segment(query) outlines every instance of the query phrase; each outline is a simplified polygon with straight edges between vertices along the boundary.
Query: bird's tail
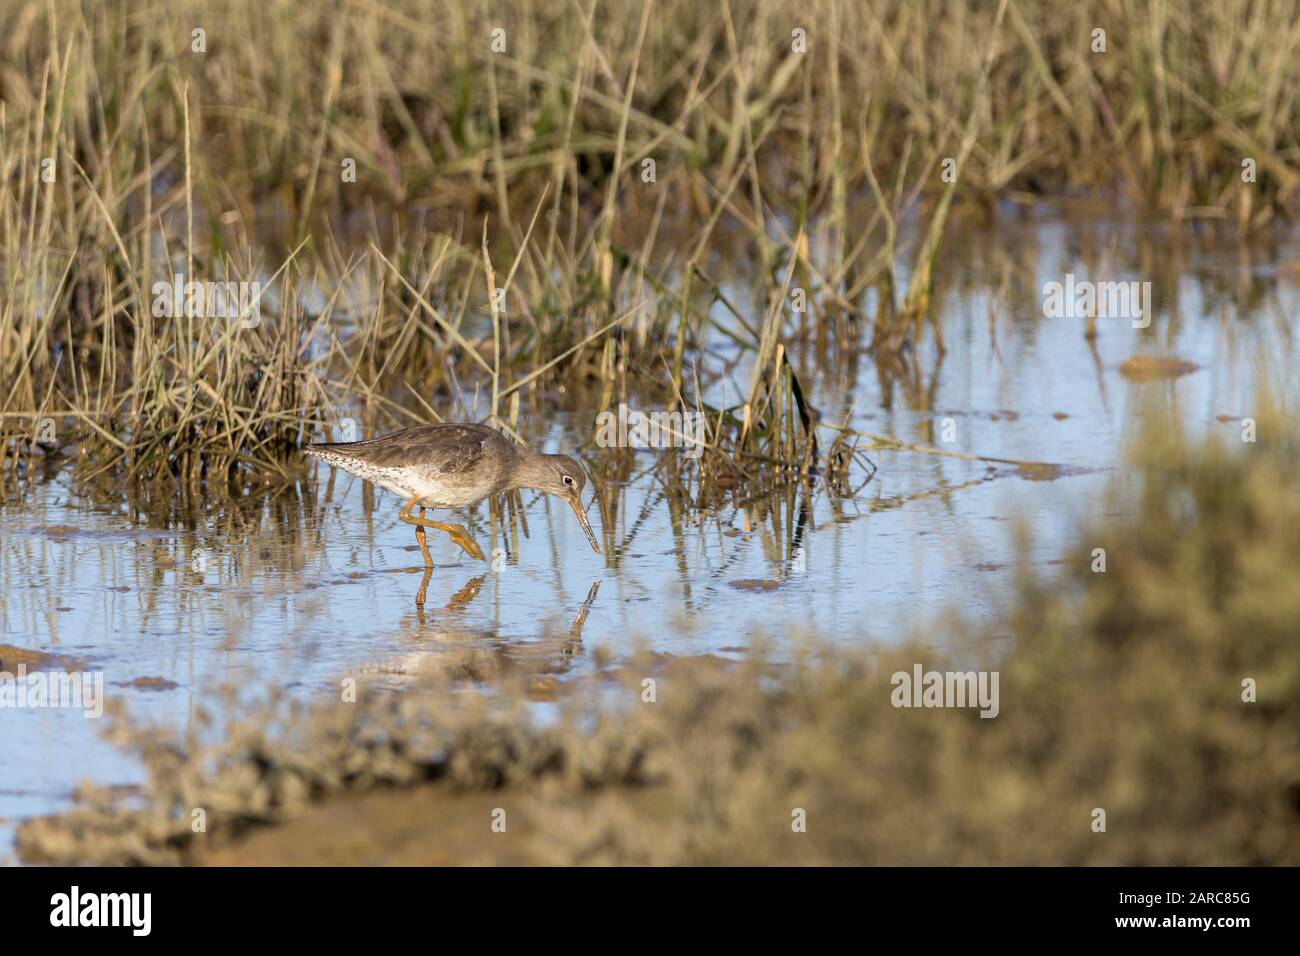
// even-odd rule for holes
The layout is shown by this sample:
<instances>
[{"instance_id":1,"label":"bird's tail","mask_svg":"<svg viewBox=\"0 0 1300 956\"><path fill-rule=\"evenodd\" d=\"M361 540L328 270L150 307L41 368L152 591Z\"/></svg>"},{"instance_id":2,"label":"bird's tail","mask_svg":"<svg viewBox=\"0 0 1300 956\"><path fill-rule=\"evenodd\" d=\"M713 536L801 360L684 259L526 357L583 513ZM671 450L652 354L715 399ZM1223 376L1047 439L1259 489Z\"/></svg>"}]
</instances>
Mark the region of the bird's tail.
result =
<instances>
[{"instance_id":1,"label":"bird's tail","mask_svg":"<svg viewBox=\"0 0 1300 956\"><path fill-rule=\"evenodd\" d=\"M312 443L302 447L302 453L309 457L324 461L329 464L337 466L352 460L352 456L347 455L344 450L354 443Z\"/></svg>"}]
</instances>

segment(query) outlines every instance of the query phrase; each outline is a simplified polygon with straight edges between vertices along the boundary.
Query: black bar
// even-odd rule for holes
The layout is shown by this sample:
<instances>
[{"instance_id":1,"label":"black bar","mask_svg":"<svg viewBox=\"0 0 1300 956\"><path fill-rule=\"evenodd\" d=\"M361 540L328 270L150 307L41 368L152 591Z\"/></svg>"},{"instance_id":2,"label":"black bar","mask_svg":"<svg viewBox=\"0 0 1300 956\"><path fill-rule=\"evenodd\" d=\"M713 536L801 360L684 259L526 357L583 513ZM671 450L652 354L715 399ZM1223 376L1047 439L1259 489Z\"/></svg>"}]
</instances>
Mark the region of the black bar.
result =
<instances>
[{"instance_id":1,"label":"black bar","mask_svg":"<svg viewBox=\"0 0 1300 956\"><path fill-rule=\"evenodd\" d=\"M239 943L280 938L305 943L375 942L390 935L433 932L449 941L461 932L487 932L494 940L513 929L558 941L566 931L586 935L598 924L624 925L634 937L651 938L669 927L711 926L737 937L769 934L776 926L871 939L875 934L920 933L926 942L1111 938L1153 941L1205 938L1228 945L1260 930L1273 934L1293 929L1298 873L1291 869L1012 869L571 869L98 869L24 868L0 872L6 943L37 936L54 940L72 933L130 942L143 938L170 942ZM85 915L87 895L149 893L149 934L137 937L126 909L117 927L52 926L58 894L67 897L66 917L75 885ZM134 911L137 926L143 925L143 909Z\"/></svg>"}]
</instances>

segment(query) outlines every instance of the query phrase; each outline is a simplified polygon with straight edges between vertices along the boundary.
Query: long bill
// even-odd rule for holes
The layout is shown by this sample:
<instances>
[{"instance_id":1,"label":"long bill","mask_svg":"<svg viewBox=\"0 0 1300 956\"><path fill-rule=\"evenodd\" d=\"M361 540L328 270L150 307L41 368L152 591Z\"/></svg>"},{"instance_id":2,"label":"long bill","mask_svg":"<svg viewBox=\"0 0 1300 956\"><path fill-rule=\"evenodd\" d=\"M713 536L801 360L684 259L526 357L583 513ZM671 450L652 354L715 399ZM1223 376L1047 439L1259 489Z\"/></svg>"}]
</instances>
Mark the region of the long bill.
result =
<instances>
[{"instance_id":1,"label":"long bill","mask_svg":"<svg viewBox=\"0 0 1300 956\"><path fill-rule=\"evenodd\" d=\"M576 495L567 498L589 542L593 549L598 555L603 554L585 512L581 505L580 501Z\"/></svg>"}]
</instances>

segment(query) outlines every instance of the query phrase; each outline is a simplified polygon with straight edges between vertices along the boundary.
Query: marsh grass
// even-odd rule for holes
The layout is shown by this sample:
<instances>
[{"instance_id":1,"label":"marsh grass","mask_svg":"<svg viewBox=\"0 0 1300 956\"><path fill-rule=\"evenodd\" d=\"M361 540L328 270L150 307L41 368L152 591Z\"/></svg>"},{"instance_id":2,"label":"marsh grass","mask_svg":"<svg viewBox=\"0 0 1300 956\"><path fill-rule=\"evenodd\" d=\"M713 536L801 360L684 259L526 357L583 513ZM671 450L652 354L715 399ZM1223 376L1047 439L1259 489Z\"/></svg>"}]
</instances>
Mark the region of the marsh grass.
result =
<instances>
[{"instance_id":1,"label":"marsh grass","mask_svg":"<svg viewBox=\"0 0 1300 956\"><path fill-rule=\"evenodd\" d=\"M1131 0L1058 8L1015 0L884 4L821 0L796 7L765 0L715 6L682 0L567 4L371 2L313 5L245 0L108 5L13 0L0 50L0 420L9 483L20 473L37 422L52 417L83 478L208 493L285 479L302 467L294 452L313 430L333 429L339 407L359 416L369 430L449 416L481 418L519 435L520 418L563 386L595 385L606 408L633 377L666 405L707 412L710 444L698 473L746 482L818 479L852 456L810 408L790 351L795 336L818 336L849 352L866 342L886 366L923 336L943 241L955 216L1005 198L1091 191L1164 218L1221 220L1245 234L1294 209L1298 162L1296 99L1300 22L1295 2L1149 5ZM260 326L152 316L151 283L176 271L193 280L256 279L269 287ZM737 235L755 259L749 315L712 279L712 250ZM704 396L726 371L705 345L722 335L755 370L744 395L723 408ZM904 219L924 224L916 250L898 240ZM1242 182L1242 157L1257 161L1258 182ZM506 51L491 51L491 30L505 29ZM1106 29L1106 53L1090 49L1097 26ZM206 29L206 52L191 50L194 29ZM940 178L945 159L956 160L957 182ZM793 49L793 29L807 31L806 53ZM806 312L789 305L795 288L807 294ZM913 259L904 284L897 263Z\"/></svg>"}]
</instances>

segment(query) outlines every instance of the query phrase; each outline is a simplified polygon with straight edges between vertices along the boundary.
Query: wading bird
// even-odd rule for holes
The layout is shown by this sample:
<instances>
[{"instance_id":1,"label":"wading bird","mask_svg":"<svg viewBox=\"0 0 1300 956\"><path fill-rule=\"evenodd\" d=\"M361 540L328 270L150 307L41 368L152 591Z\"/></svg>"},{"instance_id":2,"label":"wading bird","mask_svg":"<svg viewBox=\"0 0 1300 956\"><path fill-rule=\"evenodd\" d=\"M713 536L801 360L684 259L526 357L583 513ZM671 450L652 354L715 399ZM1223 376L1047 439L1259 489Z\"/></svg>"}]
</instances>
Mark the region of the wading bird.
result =
<instances>
[{"instance_id":1,"label":"wading bird","mask_svg":"<svg viewBox=\"0 0 1300 956\"><path fill-rule=\"evenodd\" d=\"M431 521L424 517L425 508L449 508L469 506L494 495L516 489L530 489L559 497L569 503L595 553L602 553L580 501L586 475L574 457L538 453L514 444L492 428L483 425L442 423L414 426L374 440L346 443L318 443L306 445L304 453L398 494L405 501L398 518L414 527L427 572L433 565L426 542L425 528L443 531L471 557L482 560L485 555L464 526Z\"/></svg>"}]
</instances>

